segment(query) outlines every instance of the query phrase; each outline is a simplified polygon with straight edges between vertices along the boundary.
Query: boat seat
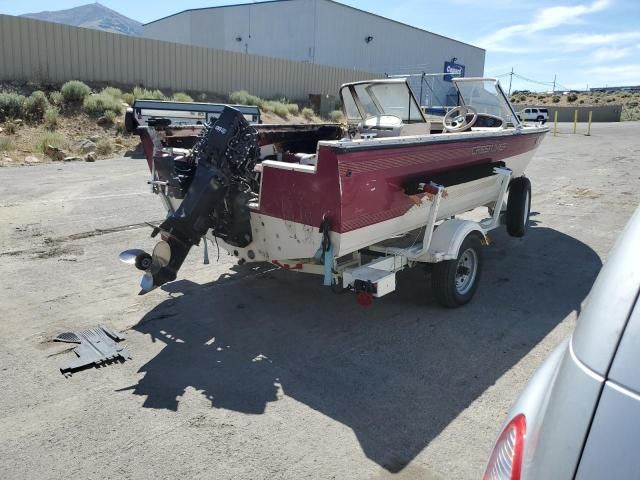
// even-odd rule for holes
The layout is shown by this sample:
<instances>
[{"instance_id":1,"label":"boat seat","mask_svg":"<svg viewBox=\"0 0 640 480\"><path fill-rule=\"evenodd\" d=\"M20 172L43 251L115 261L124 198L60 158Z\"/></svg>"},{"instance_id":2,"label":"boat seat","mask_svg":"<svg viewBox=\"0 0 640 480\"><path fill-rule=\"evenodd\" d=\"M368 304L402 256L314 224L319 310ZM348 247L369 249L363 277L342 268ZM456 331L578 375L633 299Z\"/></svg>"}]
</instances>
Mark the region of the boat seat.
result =
<instances>
[{"instance_id":1,"label":"boat seat","mask_svg":"<svg viewBox=\"0 0 640 480\"><path fill-rule=\"evenodd\" d=\"M317 162L317 158L316 154L299 153L295 153L294 155L298 162L302 165L308 165L315 166Z\"/></svg>"},{"instance_id":2,"label":"boat seat","mask_svg":"<svg viewBox=\"0 0 640 480\"><path fill-rule=\"evenodd\" d=\"M401 129L403 124L401 119L394 115L378 115L366 119L358 125L358 131L362 134L372 133L376 134L376 138L387 137L395 137L400 136Z\"/></svg>"}]
</instances>

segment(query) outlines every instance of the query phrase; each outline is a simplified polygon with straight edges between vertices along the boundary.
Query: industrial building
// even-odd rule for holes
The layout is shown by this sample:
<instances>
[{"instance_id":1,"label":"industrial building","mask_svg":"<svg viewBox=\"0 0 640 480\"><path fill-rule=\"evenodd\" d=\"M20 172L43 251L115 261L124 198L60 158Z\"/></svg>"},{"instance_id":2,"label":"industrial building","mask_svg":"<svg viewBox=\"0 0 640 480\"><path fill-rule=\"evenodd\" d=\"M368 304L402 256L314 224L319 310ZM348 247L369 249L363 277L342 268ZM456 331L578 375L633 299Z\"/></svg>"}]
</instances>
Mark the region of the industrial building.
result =
<instances>
[{"instance_id":1,"label":"industrial building","mask_svg":"<svg viewBox=\"0 0 640 480\"><path fill-rule=\"evenodd\" d=\"M371 72L377 75L391 74L448 72L465 76L482 76L484 72L485 51L480 48L330 0L274 0L262 2L187 10L143 25L143 37L224 50ZM423 81L414 78L410 84L423 105L444 105L451 86L449 77L428 78Z\"/></svg>"}]
</instances>

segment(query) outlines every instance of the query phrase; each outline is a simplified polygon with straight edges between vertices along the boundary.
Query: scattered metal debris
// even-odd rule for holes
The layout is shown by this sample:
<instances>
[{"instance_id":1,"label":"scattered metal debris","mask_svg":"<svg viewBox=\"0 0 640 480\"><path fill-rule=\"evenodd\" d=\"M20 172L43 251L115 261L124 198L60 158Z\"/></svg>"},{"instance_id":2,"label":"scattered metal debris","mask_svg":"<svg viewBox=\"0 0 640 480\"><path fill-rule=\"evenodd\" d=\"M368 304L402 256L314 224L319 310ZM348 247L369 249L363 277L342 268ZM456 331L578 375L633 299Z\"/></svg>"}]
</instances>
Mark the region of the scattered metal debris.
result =
<instances>
[{"instance_id":1,"label":"scattered metal debris","mask_svg":"<svg viewBox=\"0 0 640 480\"><path fill-rule=\"evenodd\" d=\"M69 343L75 343L79 345L72 351L79 357L69 362L60 369L62 374L69 378L73 372L93 365L97 367L119 361L124 361L132 358L125 347L116 344L126 339L121 335L102 325L98 327L77 332L64 332L57 336L54 341Z\"/></svg>"}]
</instances>

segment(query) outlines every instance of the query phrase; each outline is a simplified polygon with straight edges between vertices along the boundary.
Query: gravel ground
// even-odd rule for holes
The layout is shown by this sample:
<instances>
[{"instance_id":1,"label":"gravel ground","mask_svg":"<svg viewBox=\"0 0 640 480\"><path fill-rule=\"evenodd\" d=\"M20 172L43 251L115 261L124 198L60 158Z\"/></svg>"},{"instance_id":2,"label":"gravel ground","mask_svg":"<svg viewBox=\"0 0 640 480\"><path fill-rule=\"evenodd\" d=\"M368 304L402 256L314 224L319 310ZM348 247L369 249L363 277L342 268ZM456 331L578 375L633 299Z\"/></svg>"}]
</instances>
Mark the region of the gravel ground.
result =
<instances>
[{"instance_id":1,"label":"gravel ground","mask_svg":"<svg viewBox=\"0 0 640 480\"><path fill-rule=\"evenodd\" d=\"M137 296L137 273L116 260L121 249L152 246L146 222L163 218L160 201L147 192L145 161L130 159L0 169L0 274L4 291L0 306L0 479L65 478L368 479L479 478L505 413L523 385L549 352L572 330L579 308L616 237L640 201L640 123L594 124L592 137L548 134L528 172L533 184L533 227L524 239L509 238L501 229L492 235L481 285L472 304L453 311L438 308L431 294L428 277L418 268L399 275L399 289L363 311L351 295L336 296L320 285L319 278L261 267L237 267L226 254L204 266L199 248L192 251L178 280L145 296ZM133 359L124 363L80 372L66 379L57 370L68 358L67 346L50 341L60 332L91 327L98 323L123 331Z\"/></svg>"}]
</instances>

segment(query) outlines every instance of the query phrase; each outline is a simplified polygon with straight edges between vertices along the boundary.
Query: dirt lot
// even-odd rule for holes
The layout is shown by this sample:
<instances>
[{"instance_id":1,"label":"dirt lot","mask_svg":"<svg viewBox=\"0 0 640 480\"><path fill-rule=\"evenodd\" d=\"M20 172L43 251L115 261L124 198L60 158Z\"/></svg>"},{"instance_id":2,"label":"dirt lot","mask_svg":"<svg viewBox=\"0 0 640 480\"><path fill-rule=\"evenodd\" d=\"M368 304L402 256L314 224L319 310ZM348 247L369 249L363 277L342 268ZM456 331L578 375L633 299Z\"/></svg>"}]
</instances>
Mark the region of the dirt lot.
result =
<instances>
[{"instance_id":1,"label":"dirt lot","mask_svg":"<svg viewBox=\"0 0 640 480\"><path fill-rule=\"evenodd\" d=\"M66 478L365 479L479 478L504 414L531 373L574 326L576 314L613 242L640 200L640 123L594 125L593 136L548 136L528 172L534 186L532 228L527 238L515 239L498 230L486 252L486 268L474 302L453 312L436 306L424 273L418 269L400 274L398 291L363 311L351 295L333 295L316 277L261 268L237 268L226 254L206 267L197 248L188 259L179 280L145 296L137 296L137 273L116 260L121 249L152 246L144 221L156 221L164 216L159 200L147 193L145 161L125 158L94 163L63 163L0 169L0 274L4 291L0 311L0 479ZM124 332L133 360L64 377L57 370L66 360L65 345L50 342L57 333L105 324Z\"/></svg>"}]
</instances>

